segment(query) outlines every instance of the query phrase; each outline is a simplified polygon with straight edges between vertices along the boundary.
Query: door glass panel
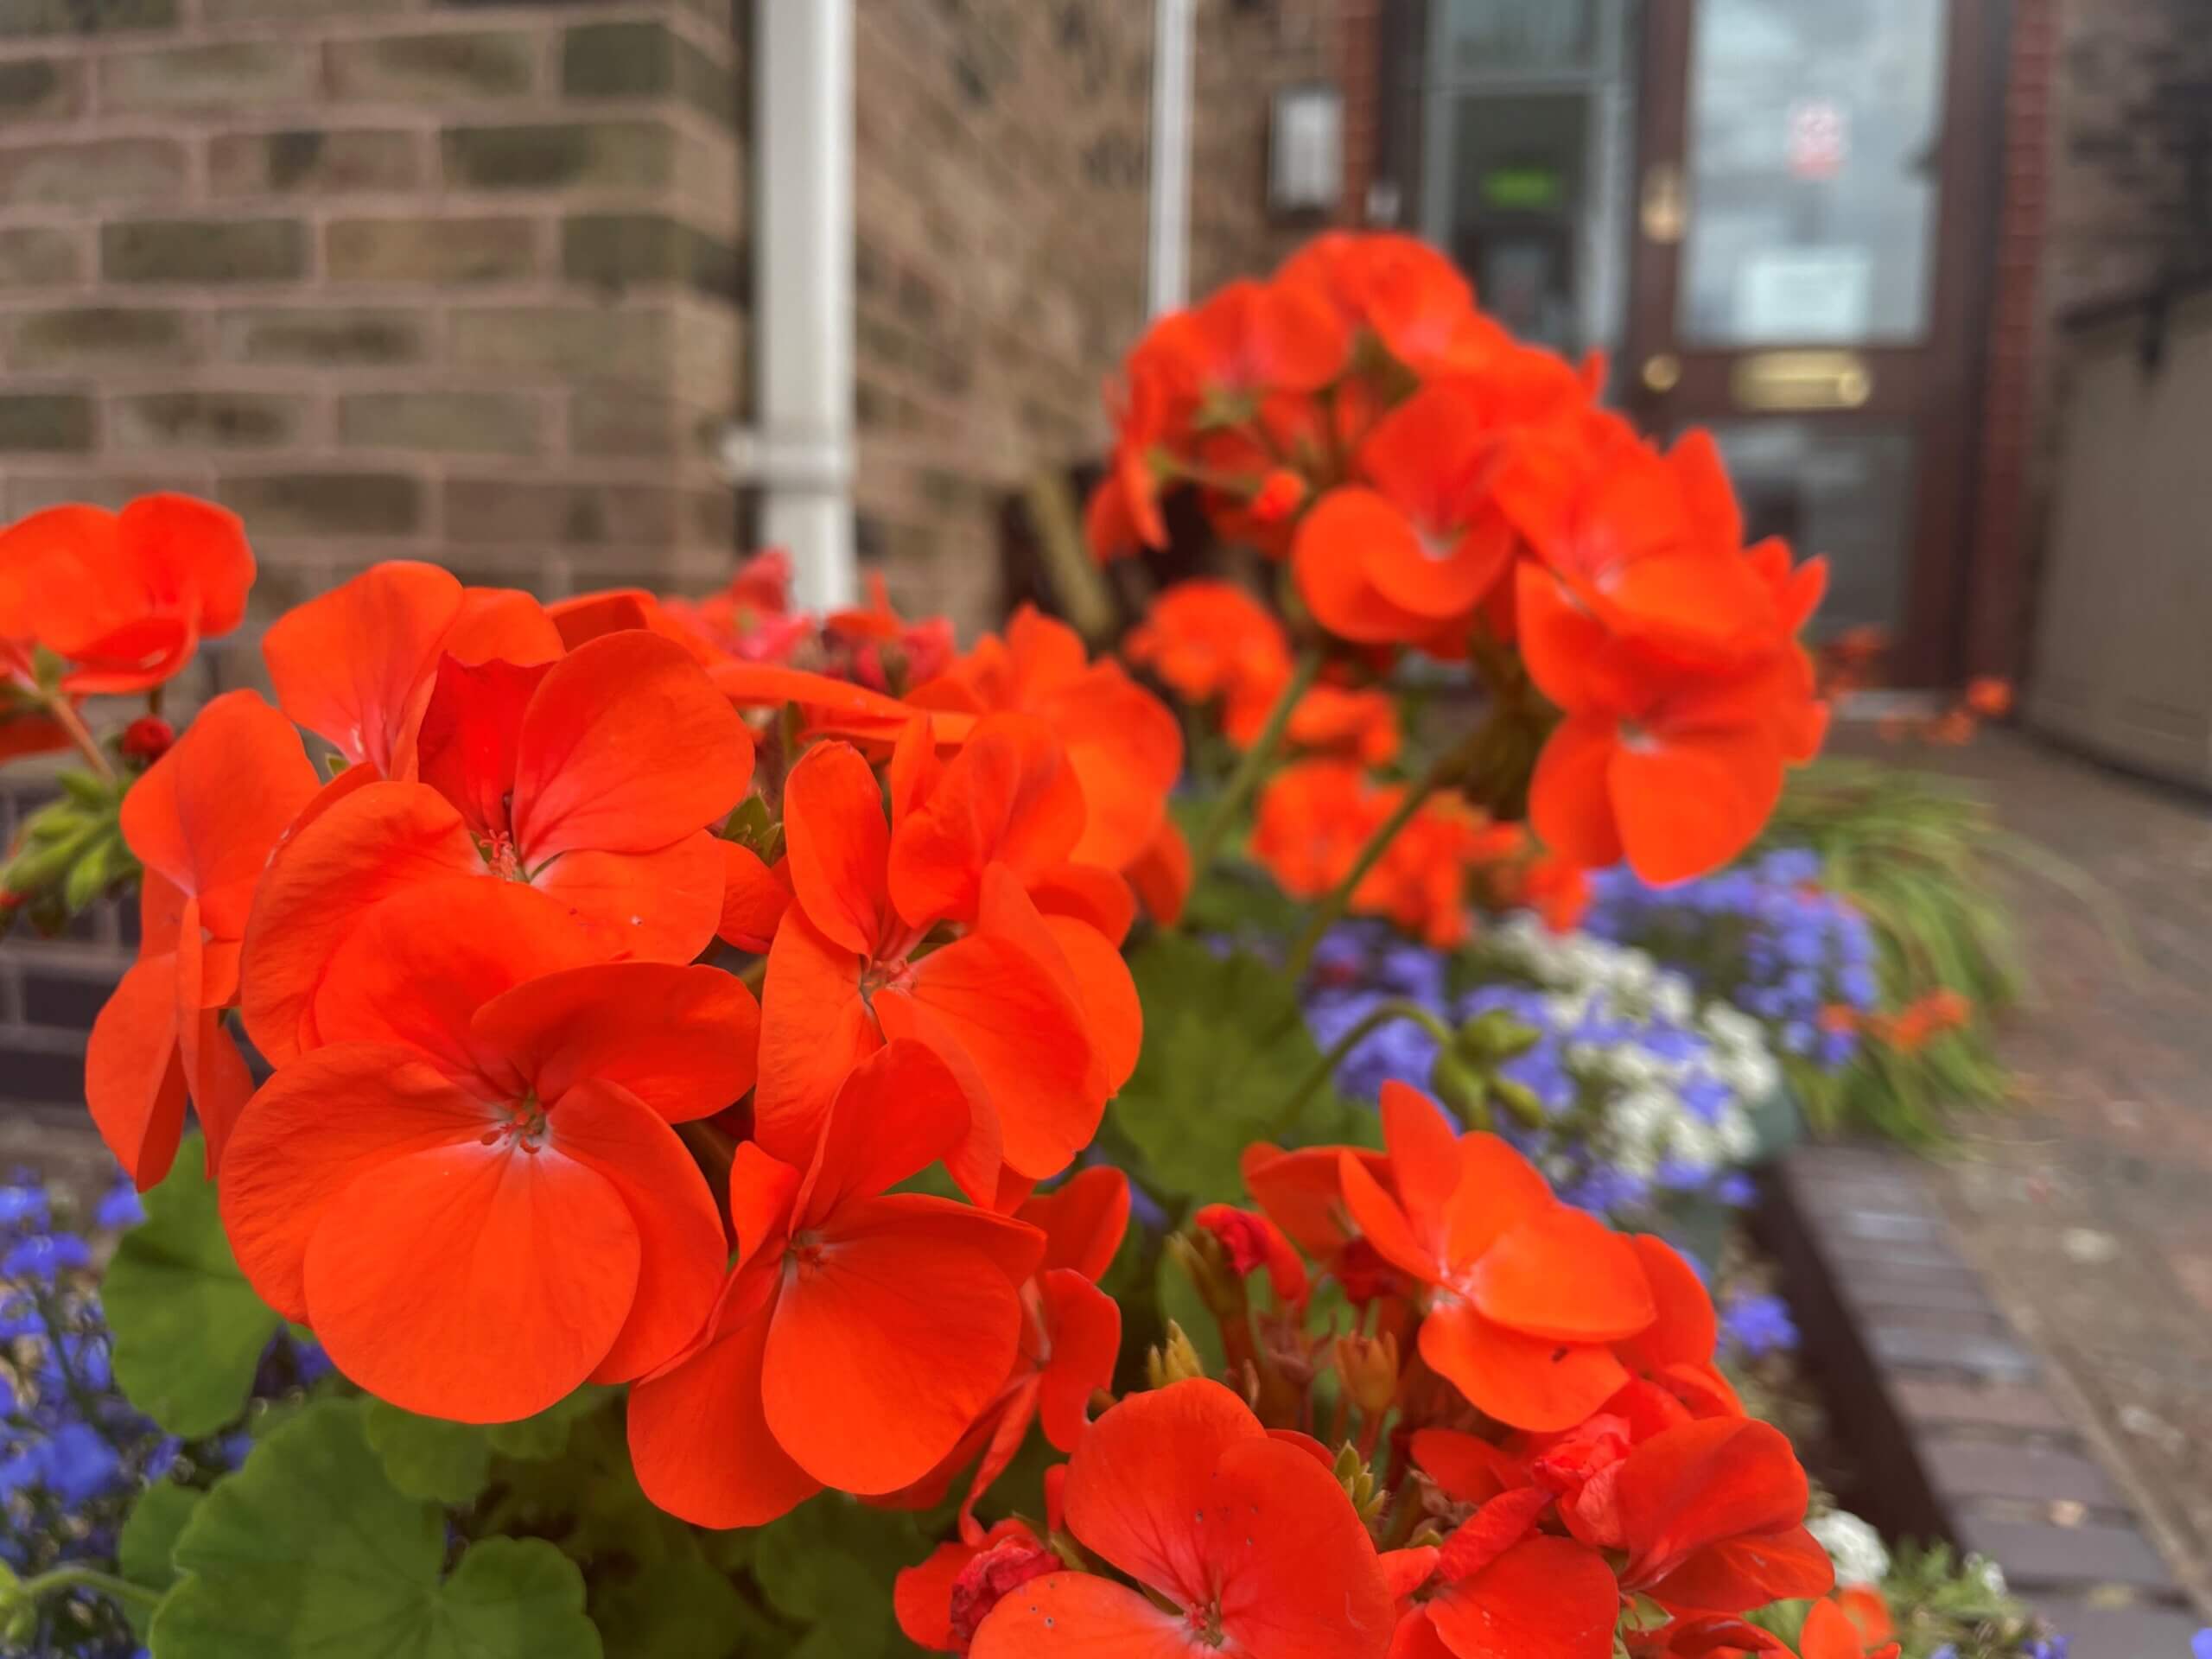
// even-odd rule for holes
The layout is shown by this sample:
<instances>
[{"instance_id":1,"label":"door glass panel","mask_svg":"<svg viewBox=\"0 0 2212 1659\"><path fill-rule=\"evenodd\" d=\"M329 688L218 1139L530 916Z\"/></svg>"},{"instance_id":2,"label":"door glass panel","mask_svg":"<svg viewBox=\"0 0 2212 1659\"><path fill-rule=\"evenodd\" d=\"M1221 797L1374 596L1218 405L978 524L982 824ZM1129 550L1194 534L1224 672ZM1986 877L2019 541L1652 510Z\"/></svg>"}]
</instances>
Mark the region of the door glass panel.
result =
<instances>
[{"instance_id":1,"label":"door glass panel","mask_svg":"<svg viewBox=\"0 0 2212 1659\"><path fill-rule=\"evenodd\" d=\"M1598 0L1442 0L1446 60L1449 73L1478 75L1586 67L1592 60Z\"/></svg>"},{"instance_id":2,"label":"door glass panel","mask_svg":"<svg viewBox=\"0 0 2212 1659\"><path fill-rule=\"evenodd\" d=\"M1522 339L1573 352L1579 346L1582 322L1578 282L1579 244L1589 197L1588 158L1593 112L1590 92L1457 94L1452 99L1452 145L1446 245L1474 282L1485 309Z\"/></svg>"},{"instance_id":3,"label":"door glass panel","mask_svg":"<svg viewBox=\"0 0 2212 1659\"><path fill-rule=\"evenodd\" d=\"M1797 560L1824 555L1829 561L1830 585L1814 626L1818 635L1828 638L1853 627L1872 626L1895 639L1904 615L1908 548L1911 545L1916 464L1914 435L1906 428L1847 428L1798 419L1770 419L1719 425L1713 432L1736 486L1745 515L1747 541L1778 535L1789 542Z\"/></svg>"},{"instance_id":4,"label":"door glass panel","mask_svg":"<svg viewBox=\"0 0 2212 1659\"><path fill-rule=\"evenodd\" d=\"M1721 348L1799 344L1910 344L1927 334L1948 7L1941 0L1699 0L1689 93L1689 218L1683 251L1681 329L1688 344Z\"/></svg>"}]
</instances>

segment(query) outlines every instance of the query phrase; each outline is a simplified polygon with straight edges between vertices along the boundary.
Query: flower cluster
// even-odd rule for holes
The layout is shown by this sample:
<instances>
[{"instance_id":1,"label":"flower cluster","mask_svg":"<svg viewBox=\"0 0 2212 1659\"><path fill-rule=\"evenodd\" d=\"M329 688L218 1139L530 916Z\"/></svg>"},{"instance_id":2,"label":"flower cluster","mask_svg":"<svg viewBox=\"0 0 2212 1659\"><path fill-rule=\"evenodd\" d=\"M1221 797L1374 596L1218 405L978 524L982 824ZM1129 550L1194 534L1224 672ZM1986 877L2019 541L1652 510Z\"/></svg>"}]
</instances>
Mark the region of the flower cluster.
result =
<instances>
[{"instance_id":1,"label":"flower cluster","mask_svg":"<svg viewBox=\"0 0 2212 1659\"><path fill-rule=\"evenodd\" d=\"M277 620L264 641L277 704L245 691L217 697L122 799L121 833L146 870L141 954L95 1025L86 1070L93 1119L141 1188L164 1177L191 1104L203 1124L224 1226L243 1272L272 1308L312 1327L347 1378L407 1410L472 1423L528 1418L588 1382L636 1382L627 1417L639 1478L664 1508L712 1526L765 1522L824 1486L889 1499L998 1431L1016 1445L1033 1417L1070 1446L1116 1354L1119 1314L1094 1286L1127 1216L1126 1183L1108 1172L1031 1200L1085 1148L1136 1058L1141 1014L1119 950L1142 891L1179 903L1164 799L1180 761L1173 717L1058 625L1029 614L904 700L785 665L702 658L639 615L634 595L593 595L548 609L522 593L469 588L428 565L383 564ZM803 747L779 778L758 779L747 707L783 708ZM256 1089L228 1020L232 1010L275 1074ZM720 938L759 959L746 976L701 960ZM340 770L319 784L299 728L334 748ZM896 1190L941 1164L960 1199Z\"/></svg>"},{"instance_id":2,"label":"flower cluster","mask_svg":"<svg viewBox=\"0 0 2212 1659\"><path fill-rule=\"evenodd\" d=\"M1543 844L1584 868L1627 861L1651 880L1674 880L1717 867L1751 842L1773 808L1786 766L1811 757L1826 726L1810 659L1796 641L1826 582L1818 561L1795 569L1779 542L1745 548L1741 518L1711 438L1697 433L1661 453L1594 400L1599 374L1514 341L1477 308L1471 289L1442 254L1402 235L1325 235L1268 280L1234 283L1198 307L1162 318L1128 355L1117 403L1115 461L1090 508L1091 544L1106 558L1166 543L1162 492L1194 486L1217 531L1287 563L1302 608L1328 637L1367 660L1401 648L1482 666L1502 704L1541 742L1529 806ZM1232 727L1251 730L1281 669L1249 611L1217 588L1152 620L1138 649L1192 696L1221 696ZM1524 675L1563 719L1529 699ZM1520 666L1502 670L1497 654L1510 646Z\"/></svg>"},{"instance_id":3,"label":"flower cluster","mask_svg":"<svg viewBox=\"0 0 2212 1659\"><path fill-rule=\"evenodd\" d=\"M1042 1531L1016 1522L949 1547L901 1580L902 1623L925 1644L998 1659L1089 1645L1116 1652L1389 1655L1484 1659L1507 1651L1604 1659L1621 1643L1650 1657L1775 1645L1741 1617L1780 1599L1826 1597L1835 1584L1828 1554L1805 1528L1808 1481L1780 1433L1746 1417L1713 1363L1716 1319L1696 1273L1657 1238L1623 1236L1554 1198L1540 1173L1495 1135L1457 1134L1433 1101L1392 1084L1381 1102L1388 1150L1250 1148L1244 1165L1257 1211L1210 1207L1186 1251L1229 1354L1236 1390L1193 1376L1187 1344L1154 1357L1160 1388L1122 1401L1090 1427L1050 1495ZM1865 1641L1831 1635L1826 1602L1808 1622L1804 1654L1859 1659ZM1325 1281L1355 1312L1351 1330L1308 1317ZM1247 1286L1265 1279L1264 1309Z\"/></svg>"},{"instance_id":4,"label":"flower cluster","mask_svg":"<svg viewBox=\"0 0 2212 1659\"><path fill-rule=\"evenodd\" d=\"M1860 1025L1876 1013L1880 999L1873 934L1864 915L1850 901L1821 885L1819 856L1801 849L1781 849L1705 878L1669 888L1654 888L1625 868L1597 873L1591 880L1592 906L1582 925L1592 934L1643 950L1691 979L1700 995L1749 1012L1767 1026L1780 1050L1831 1071L1849 1063L1856 1052Z\"/></svg>"}]
</instances>

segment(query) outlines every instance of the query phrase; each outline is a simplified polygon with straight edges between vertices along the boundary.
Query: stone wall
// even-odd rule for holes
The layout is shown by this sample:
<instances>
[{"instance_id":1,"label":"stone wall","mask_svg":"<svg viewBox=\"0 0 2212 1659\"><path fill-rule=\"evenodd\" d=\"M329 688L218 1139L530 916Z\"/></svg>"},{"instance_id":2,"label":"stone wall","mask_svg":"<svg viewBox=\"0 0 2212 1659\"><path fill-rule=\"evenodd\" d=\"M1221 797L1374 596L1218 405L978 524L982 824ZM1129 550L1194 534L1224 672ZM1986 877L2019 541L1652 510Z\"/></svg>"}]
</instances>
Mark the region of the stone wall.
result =
<instances>
[{"instance_id":1,"label":"stone wall","mask_svg":"<svg viewBox=\"0 0 2212 1659\"><path fill-rule=\"evenodd\" d=\"M2013 0L2002 147L2002 192L1990 312L1974 572L1965 640L1969 672L2019 675L2030 658L2036 575L2059 421L2066 395L2069 353L2062 320L2073 308L2139 292L2173 275L2212 269L2212 43L2197 0Z\"/></svg>"},{"instance_id":2,"label":"stone wall","mask_svg":"<svg viewBox=\"0 0 2212 1659\"><path fill-rule=\"evenodd\" d=\"M885 569L895 598L948 610L967 632L988 623L1000 601L1001 518L1007 500L1037 473L1098 456L1108 435L1100 389L1144 325L1149 191L1153 5L1147 0L858 0L860 550L864 562ZM1339 0L1199 0L1194 79L1192 283L1197 295L1235 276L1263 272L1313 227L1277 226L1266 219L1266 132L1273 88L1331 73Z\"/></svg>"},{"instance_id":3,"label":"stone wall","mask_svg":"<svg viewBox=\"0 0 2212 1659\"><path fill-rule=\"evenodd\" d=\"M10 517L63 498L109 501L156 486L206 493L245 513L262 560L261 609L284 606L380 556L435 557L474 579L524 582L552 592L623 580L679 580L725 569L736 536L706 440L734 410L742 378L742 111L728 0L501 4L476 0L6 0L0 22L0 510Z\"/></svg>"},{"instance_id":4,"label":"stone wall","mask_svg":"<svg viewBox=\"0 0 2212 1659\"><path fill-rule=\"evenodd\" d=\"M744 83L729 0L0 0L0 516L71 499L110 502L157 486L209 494L245 513L261 563L257 620L386 556L436 558L469 578L559 592L631 581L705 585L728 571L738 536L711 446L745 387ZM128 917L91 914L70 939L0 946L0 1103L78 1103L84 1033L130 947ZM181 699L253 674L252 627L211 648ZM0 837L42 789L34 766L0 779Z\"/></svg>"}]
</instances>

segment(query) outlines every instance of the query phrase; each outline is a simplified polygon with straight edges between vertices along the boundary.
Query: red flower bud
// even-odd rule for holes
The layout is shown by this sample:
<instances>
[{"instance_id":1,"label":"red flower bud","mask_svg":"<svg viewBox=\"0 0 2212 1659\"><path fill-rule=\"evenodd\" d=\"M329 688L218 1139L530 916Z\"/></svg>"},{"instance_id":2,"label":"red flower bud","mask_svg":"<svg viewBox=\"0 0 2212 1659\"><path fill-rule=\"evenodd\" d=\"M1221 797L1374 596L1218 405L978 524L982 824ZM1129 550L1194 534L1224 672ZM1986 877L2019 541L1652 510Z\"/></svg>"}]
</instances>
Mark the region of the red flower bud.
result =
<instances>
[{"instance_id":1,"label":"red flower bud","mask_svg":"<svg viewBox=\"0 0 2212 1659\"><path fill-rule=\"evenodd\" d=\"M1018 1535L1007 1536L978 1554L963 1569L953 1585L950 1598L950 1624L957 1651L966 1653L979 1627L1001 1599L1028 1581L1065 1568L1061 1558L1031 1537Z\"/></svg>"},{"instance_id":2,"label":"red flower bud","mask_svg":"<svg viewBox=\"0 0 2212 1659\"><path fill-rule=\"evenodd\" d=\"M1295 512L1306 499L1307 489L1305 480L1297 474L1283 467L1268 473L1253 497L1250 505L1251 516L1263 524L1279 524Z\"/></svg>"},{"instance_id":3,"label":"red flower bud","mask_svg":"<svg viewBox=\"0 0 2212 1659\"><path fill-rule=\"evenodd\" d=\"M170 723L158 717L148 715L133 720L125 728L120 739L120 748L124 756L143 766L149 766L167 753L175 741L175 730Z\"/></svg>"}]
</instances>

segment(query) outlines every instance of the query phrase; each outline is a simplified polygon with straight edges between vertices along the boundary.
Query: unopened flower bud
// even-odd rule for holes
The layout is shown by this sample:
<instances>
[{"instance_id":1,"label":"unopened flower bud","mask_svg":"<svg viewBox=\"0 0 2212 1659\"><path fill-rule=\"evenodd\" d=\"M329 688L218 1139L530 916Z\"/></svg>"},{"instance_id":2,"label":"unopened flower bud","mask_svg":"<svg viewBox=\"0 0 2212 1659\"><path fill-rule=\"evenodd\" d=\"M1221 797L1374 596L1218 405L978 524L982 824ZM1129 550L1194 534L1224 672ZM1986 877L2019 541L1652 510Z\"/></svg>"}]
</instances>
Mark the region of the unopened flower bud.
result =
<instances>
[{"instance_id":1,"label":"unopened flower bud","mask_svg":"<svg viewBox=\"0 0 2212 1659\"><path fill-rule=\"evenodd\" d=\"M1205 1364L1190 1338L1179 1324L1171 1319L1167 1325L1166 1344L1150 1349L1147 1362L1147 1382L1152 1389L1159 1389L1173 1382L1204 1377L1206 1374Z\"/></svg>"},{"instance_id":2,"label":"unopened flower bud","mask_svg":"<svg viewBox=\"0 0 2212 1659\"><path fill-rule=\"evenodd\" d=\"M1016 1533L1000 1540L974 1557L956 1580L950 1592L950 1628L957 1652L967 1652L981 1624L1004 1597L1032 1580L1065 1569L1065 1565L1056 1553L1025 1534Z\"/></svg>"},{"instance_id":3,"label":"unopened flower bud","mask_svg":"<svg viewBox=\"0 0 2212 1659\"><path fill-rule=\"evenodd\" d=\"M1387 1332L1379 1337L1343 1336L1333 1345L1336 1367L1348 1396L1363 1412L1372 1417L1388 1410L1396 1396L1400 1373L1400 1352L1395 1333Z\"/></svg>"},{"instance_id":4,"label":"unopened flower bud","mask_svg":"<svg viewBox=\"0 0 2212 1659\"><path fill-rule=\"evenodd\" d=\"M1473 1065L1448 1049L1440 1051L1433 1065L1430 1078L1432 1091L1441 1103L1459 1113L1473 1129L1487 1129L1492 1125L1489 1103L1489 1078Z\"/></svg>"},{"instance_id":5,"label":"unopened flower bud","mask_svg":"<svg viewBox=\"0 0 2212 1659\"><path fill-rule=\"evenodd\" d=\"M1254 518L1265 524L1279 524L1288 518L1303 504L1307 493L1306 483L1299 474L1287 468L1276 468L1266 474L1251 499L1250 511Z\"/></svg>"},{"instance_id":6,"label":"unopened flower bud","mask_svg":"<svg viewBox=\"0 0 2212 1659\"><path fill-rule=\"evenodd\" d=\"M150 766L166 753L175 741L175 730L169 722L156 716L146 715L133 720L124 729L119 740L120 751L124 757L142 766Z\"/></svg>"}]
</instances>

